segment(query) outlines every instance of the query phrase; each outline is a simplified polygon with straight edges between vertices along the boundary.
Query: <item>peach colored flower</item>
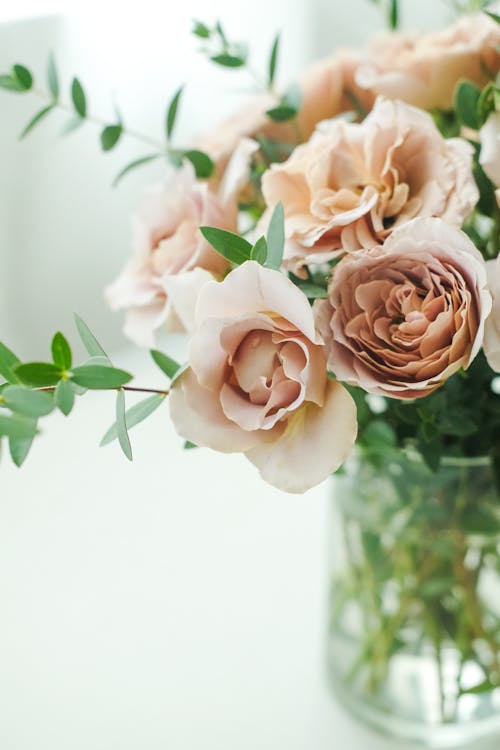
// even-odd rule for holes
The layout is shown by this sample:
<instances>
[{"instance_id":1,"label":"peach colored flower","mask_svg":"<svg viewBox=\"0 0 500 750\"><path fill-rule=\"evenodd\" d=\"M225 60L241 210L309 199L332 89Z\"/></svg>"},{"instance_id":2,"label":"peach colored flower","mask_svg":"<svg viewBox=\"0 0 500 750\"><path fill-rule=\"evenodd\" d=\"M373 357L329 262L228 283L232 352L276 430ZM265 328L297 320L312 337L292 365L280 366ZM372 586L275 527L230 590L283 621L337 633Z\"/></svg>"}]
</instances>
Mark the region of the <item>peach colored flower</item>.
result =
<instances>
[{"instance_id":1,"label":"peach colored flower","mask_svg":"<svg viewBox=\"0 0 500 750\"><path fill-rule=\"evenodd\" d=\"M154 345L156 331L161 327L171 330L189 330L192 323L196 298L200 288L212 275L221 276L229 267L228 261L211 247L198 230L201 225L209 225L237 232L238 213L235 196L247 174L249 159L258 144L244 139L228 165L217 194L211 192L207 183L197 181L191 164L187 163L166 182L152 187L146 195L142 209L133 219L133 257L126 264L116 281L106 289L105 296L112 309L127 309L124 333L137 344L150 347Z\"/></svg>"},{"instance_id":2,"label":"peach colored flower","mask_svg":"<svg viewBox=\"0 0 500 750\"><path fill-rule=\"evenodd\" d=\"M191 342L189 368L174 385L170 397L171 418L179 434L194 443L224 452L244 452L247 458L258 467L263 478L272 485L289 492L303 492L321 481L338 468L352 448L356 435L356 406L345 388L327 377L324 347L316 331L312 309L302 292L279 272L264 268L253 261L248 261L230 273L223 282L209 282L200 292L196 309L196 326Z\"/></svg>"},{"instance_id":3,"label":"peach colored flower","mask_svg":"<svg viewBox=\"0 0 500 750\"><path fill-rule=\"evenodd\" d=\"M490 366L495 372L500 373L500 255L495 260L491 260L486 263L489 286L493 302L492 310L486 321L483 347L485 355Z\"/></svg>"},{"instance_id":4,"label":"peach colored flower","mask_svg":"<svg viewBox=\"0 0 500 750\"><path fill-rule=\"evenodd\" d=\"M500 206L500 170L500 112L494 112L490 116L479 132L481 146L480 157L479 161L487 175L497 189L496 192L497 202Z\"/></svg>"},{"instance_id":5,"label":"peach colored flower","mask_svg":"<svg viewBox=\"0 0 500 750\"><path fill-rule=\"evenodd\" d=\"M295 270L304 264L325 262L344 253L380 244L395 229L417 216L439 216L452 224L461 225L478 200L478 193L472 174L472 147L462 139L444 139L427 113L405 104L379 98L370 114L360 125L339 120L330 122L319 128L307 144L298 147L286 163L274 165L264 174L262 184L264 197L269 208L263 222L280 199L284 206L286 235L285 264Z\"/></svg>"},{"instance_id":6,"label":"peach colored flower","mask_svg":"<svg viewBox=\"0 0 500 750\"><path fill-rule=\"evenodd\" d=\"M383 246L345 257L336 267L329 289L329 299L316 304L317 321L329 352L328 366L338 379L360 386L368 392L403 399L412 399L428 395L459 369L468 367L482 346L484 323L491 309L491 296L488 290L484 260L465 233L440 220L431 218L414 220L394 233Z\"/></svg>"},{"instance_id":7,"label":"peach colored flower","mask_svg":"<svg viewBox=\"0 0 500 750\"><path fill-rule=\"evenodd\" d=\"M461 17L455 24L445 29L421 35L395 33L385 34L376 38L366 51L365 62L359 66L356 75L357 85L392 99L399 99L424 109L452 109L454 89L459 79L467 79L481 86L494 77L500 68L500 56L497 51L500 40L500 26L483 13Z\"/></svg>"}]
</instances>

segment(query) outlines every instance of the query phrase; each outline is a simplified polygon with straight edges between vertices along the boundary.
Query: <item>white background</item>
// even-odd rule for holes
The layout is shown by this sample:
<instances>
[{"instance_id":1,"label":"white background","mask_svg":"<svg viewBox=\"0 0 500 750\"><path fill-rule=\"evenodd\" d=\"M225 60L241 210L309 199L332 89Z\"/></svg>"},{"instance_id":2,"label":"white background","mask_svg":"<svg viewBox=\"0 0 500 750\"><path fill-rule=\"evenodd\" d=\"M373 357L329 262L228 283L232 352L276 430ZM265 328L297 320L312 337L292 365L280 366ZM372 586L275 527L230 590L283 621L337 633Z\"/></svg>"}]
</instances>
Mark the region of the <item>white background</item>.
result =
<instances>
[{"instance_id":1,"label":"white background","mask_svg":"<svg viewBox=\"0 0 500 750\"><path fill-rule=\"evenodd\" d=\"M404 748L357 728L330 697L325 683L323 645L326 620L327 491L324 486L298 498L265 487L245 460L202 451L183 452L164 411L134 430L135 464L129 465L115 446L98 450L96 443L113 418L112 396L88 395L69 420L54 416L21 473L4 457L0 472L0 749L11 750L323 750ZM123 163L145 151L130 141L105 157L96 148L97 133L89 127L62 141L57 136L63 120L55 115L21 144L15 138L37 105L30 96L0 95L0 337L27 358L46 356L51 333L59 327L74 339L70 315L78 309L121 363L135 369L144 385L159 382L144 353L133 353L119 335L120 321L105 310L101 288L112 279L129 251L129 215L139 199L141 189L161 172L158 166L136 173L116 192L108 186ZM121 4L92 3L79 18L31 18L42 11L68 10L70 3L22 3L0 10L0 67L5 71L14 61L29 64L43 77L47 51L53 49L66 84L76 72L86 84L92 112L109 116L112 93L131 126L159 137L165 104L180 82L189 82L179 124L181 142L213 123L239 99L248 82L244 74L213 70L197 54L189 30L191 17L209 21L220 16L235 37L249 38L257 67L263 65L276 28L283 27L283 81L292 79L304 63L339 46L361 41L379 25L379 16L367 0L299 2L200 2L139 4L129 10ZM445 3L402 0L407 19L427 28L449 16Z\"/></svg>"}]
</instances>

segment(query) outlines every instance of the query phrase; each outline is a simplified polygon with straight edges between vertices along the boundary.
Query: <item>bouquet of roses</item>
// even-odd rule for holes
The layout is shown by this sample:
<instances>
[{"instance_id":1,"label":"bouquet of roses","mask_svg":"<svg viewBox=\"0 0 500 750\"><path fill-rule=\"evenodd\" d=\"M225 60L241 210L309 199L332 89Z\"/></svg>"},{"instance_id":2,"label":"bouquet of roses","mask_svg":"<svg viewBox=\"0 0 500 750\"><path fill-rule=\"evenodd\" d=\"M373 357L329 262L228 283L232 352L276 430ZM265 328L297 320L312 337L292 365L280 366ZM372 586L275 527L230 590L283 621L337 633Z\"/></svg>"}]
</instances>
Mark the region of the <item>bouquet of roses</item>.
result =
<instances>
[{"instance_id":1,"label":"bouquet of roses","mask_svg":"<svg viewBox=\"0 0 500 750\"><path fill-rule=\"evenodd\" d=\"M118 439L126 455L131 458L128 430L168 399L173 423L188 446L205 446L222 452L243 452L270 484L290 492L304 492L341 467L356 442L369 452L413 446L434 469L443 456L489 455L500 466L500 258L500 191L500 83L500 18L491 6L461 18L447 30L421 35L388 32L360 50L343 50L309 68L295 85L280 93L274 85L280 37L272 45L266 82L245 107L187 149L173 148L172 139L181 92L177 92L167 110L165 147L126 166L118 178L139 165L166 156L170 165L164 182L150 188L134 221L133 255L105 295L113 309L126 308L125 332L136 344L150 348L155 362L171 382L158 388L134 389L131 374L115 367L81 318L76 322L90 359L75 367L69 343L60 332L53 337L51 362L21 362L6 345L0 345L0 436L7 438L14 461L21 465L37 432L38 420L56 408L69 415L75 398L89 389L117 390L116 421L102 441ZM35 90L32 73L22 64L0 77L0 86L18 93L34 92L48 99L24 130L25 135L60 106L59 76L53 58L48 68L48 94ZM194 31L213 63L229 68L245 68L249 60L245 48L229 40L221 25L195 24ZM185 330L190 338L188 362L182 366L154 347L159 329ZM71 85L72 128L88 119L86 94L78 78ZM128 131L122 120L102 124L101 145L105 151L115 147ZM152 391L146 399L126 410L125 393L130 390ZM397 25L397 2L390 3L391 25Z\"/></svg>"}]
</instances>

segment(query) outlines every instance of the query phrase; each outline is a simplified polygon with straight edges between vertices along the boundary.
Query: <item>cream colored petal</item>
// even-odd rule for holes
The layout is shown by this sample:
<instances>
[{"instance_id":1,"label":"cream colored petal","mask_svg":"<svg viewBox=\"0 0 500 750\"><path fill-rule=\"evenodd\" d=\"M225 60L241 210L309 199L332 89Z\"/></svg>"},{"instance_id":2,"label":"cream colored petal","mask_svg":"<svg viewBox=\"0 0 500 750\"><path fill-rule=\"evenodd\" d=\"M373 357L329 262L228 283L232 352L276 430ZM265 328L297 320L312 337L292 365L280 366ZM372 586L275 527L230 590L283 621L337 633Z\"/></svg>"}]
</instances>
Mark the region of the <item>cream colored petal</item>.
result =
<instances>
[{"instance_id":1,"label":"cream colored petal","mask_svg":"<svg viewBox=\"0 0 500 750\"><path fill-rule=\"evenodd\" d=\"M323 408L308 402L288 417L285 429L279 431L276 441L263 443L246 452L247 458L258 468L263 479L271 485L290 493L302 493L323 481L342 464L352 449L357 435L357 413L355 403L345 388L339 383L327 380L325 402ZM269 441L274 437L270 434Z\"/></svg>"}]
</instances>

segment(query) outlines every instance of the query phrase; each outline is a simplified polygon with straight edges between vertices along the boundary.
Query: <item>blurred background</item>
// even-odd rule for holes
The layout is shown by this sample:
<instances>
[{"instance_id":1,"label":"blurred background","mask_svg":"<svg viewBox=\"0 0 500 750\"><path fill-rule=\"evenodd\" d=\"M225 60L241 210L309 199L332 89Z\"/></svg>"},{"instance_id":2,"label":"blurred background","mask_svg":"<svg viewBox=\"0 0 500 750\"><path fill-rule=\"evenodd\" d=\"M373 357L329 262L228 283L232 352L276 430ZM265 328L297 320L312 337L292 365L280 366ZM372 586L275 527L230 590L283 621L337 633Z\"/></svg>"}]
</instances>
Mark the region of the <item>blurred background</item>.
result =
<instances>
[{"instance_id":1,"label":"blurred background","mask_svg":"<svg viewBox=\"0 0 500 750\"><path fill-rule=\"evenodd\" d=\"M392 746L354 726L329 696L324 679L322 638L325 625L327 488L323 486L297 498L264 486L246 461L200 450L184 452L163 411L132 432L136 461L130 466L115 445L99 450L97 441L113 420L113 397L98 393L85 397L69 420L52 416L21 472L4 455L0 469L0 750L161 750L255 750L340 750L348 741L375 750ZM166 103L181 83L187 84L176 133L183 146L233 109L250 90L246 73L216 69L197 53L198 42L189 34L193 18L210 23L220 17L232 38L249 41L254 68L264 69L275 32L282 28L281 82L291 82L305 64L340 47L362 43L384 24L379 11L369 0L257 0L246 4L221 0L126 5L117 3L19 2L0 6L0 70L5 73L13 63L24 63L44 80L48 53L54 52L66 91L74 74L84 82L92 114L109 118L116 100L129 127L160 139ZM17 137L39 105L32 95L0 94L0 339L28 359L46 358L52 333L59 328L74 341L72 313L78 310L120 365L131 367L149 386L159 382L146 353L132 351L121 334L121 316L110 313L102 298L102 288L114 278L130 250L130 217L145 187L163 174L159 163L131 174L116 191L110 185L122 165L148 151L129 139L108 155L98 152L98 130L89 125L62 139L59 135L65 116L54 114L21 143ZM436 0L401 0L404 27L419 29L441 26L453 16L448 4Z\"/></svg>"}]
</instances>

